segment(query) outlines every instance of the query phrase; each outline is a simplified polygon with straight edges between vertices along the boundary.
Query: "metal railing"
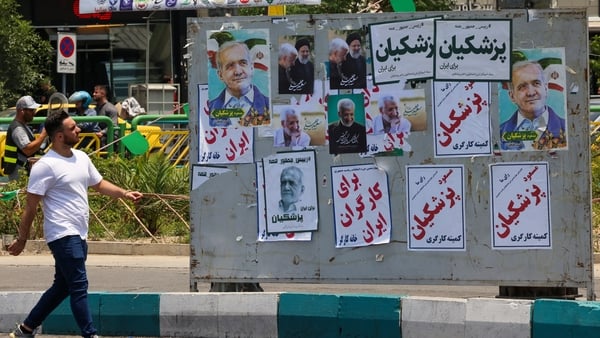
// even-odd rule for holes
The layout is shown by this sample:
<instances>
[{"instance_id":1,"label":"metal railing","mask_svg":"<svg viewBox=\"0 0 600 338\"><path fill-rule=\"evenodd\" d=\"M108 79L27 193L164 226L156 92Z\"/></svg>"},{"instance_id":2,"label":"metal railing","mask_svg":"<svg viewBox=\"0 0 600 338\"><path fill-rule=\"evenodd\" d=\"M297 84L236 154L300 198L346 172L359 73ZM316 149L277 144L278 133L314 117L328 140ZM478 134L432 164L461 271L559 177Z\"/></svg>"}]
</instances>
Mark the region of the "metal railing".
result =
<instances>
[{"instance_id":1,"label":"metal railing","mask_svg":"<svg viewBox=\"0 0 600 338\"><path fill-rule=\"evenodd\" d=\"M148 153L163 152L170 158L172 164L178 166L188 166L189 144L188 116L181 114L175 115L139 115L129 123L123 123L116 127L108 116L72 116L77 123L86 122L95 122L107 124L106 145L102 144L101 140L95 133L80 133L80 142L74 146L96 156L111 156L116 151L119 156L126 156L127 150L122 142L117 141L137 130L145 137L149 144ZM35 125L44 123L46 117L35 117L31 123ZM0 118L0 124L10 125L14 118ZM4 149L5 133L0 136L0 150ZM115 141L115 131L118 131L118 137ZM116 147L107 146L115 143Z\"/></svg>"}]
</instances>

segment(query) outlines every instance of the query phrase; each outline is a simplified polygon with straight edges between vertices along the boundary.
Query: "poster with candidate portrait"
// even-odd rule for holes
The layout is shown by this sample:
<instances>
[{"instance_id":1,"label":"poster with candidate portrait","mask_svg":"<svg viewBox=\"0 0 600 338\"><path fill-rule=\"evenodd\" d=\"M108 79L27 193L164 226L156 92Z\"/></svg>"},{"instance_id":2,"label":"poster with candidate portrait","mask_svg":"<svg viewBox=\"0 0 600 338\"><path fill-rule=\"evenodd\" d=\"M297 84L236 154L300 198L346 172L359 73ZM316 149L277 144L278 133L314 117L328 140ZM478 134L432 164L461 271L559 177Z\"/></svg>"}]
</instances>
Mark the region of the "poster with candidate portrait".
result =
<instances>
[{"instance_id":1,"label":"poster with candidate portrait","mask_svg":"<svg viewBox=\"0 0 600 338\"><path fill-rule=\"evenodd\" d=\"M314 151L298 151L296 152L282 152L263 158L264 183L266 211L267 233L281 233L314 231L318 230L318 200L316 186L316 159Z\"/></svg>"},{"instance_id":2,"label":"poster with candidate portrait","mask_svg":"<svg viewBox=\"0 0 600 338\"><path fill-rule=\"evenodd\" d=\"M258 231L257 241L262 242L296 241L310 241L312 238L312 232L298 232L276 233L267 233L267 222L265 200L264 169L262 161L260 161L256 163L256 178L257 200Z\"/></svg>"},{"instance_id":3,"label":"poster with candidate portrait","mask_svg":"<svg viewBox=\"0 0 600 338\"><path fill-rule=\"evenodd\" d=\"M327 132L329 143L329 150L330 154L352 153L363 153L367 151L367 145L365 121L364 98L362 94L341 94L337 95L329 95L327 101L327 109L328 125Z\"/></svg>"},{"instance_id":4,"label":"poster with candidate portrait","mask_svg":"<svg viewBox=\"0 0 600 338\"><path fill-rule=\"evenodd\" d=\"M565 52L564 48L515 49L512 53L512 81L501 83L498 91L500 147L500 151L529 151L568 150L566 86Z\"/></svg>"},{"instance_id":5,"label":"poster with candidate portrait","mask_svg":"<svg viewBox=\"0 0 600 338\"><path fill-rule=\"evenodd\" d=\"M373 164L365 165L339 166L331 166L332 182L332 189L336 248L368 246L390 242L392 227L390 200L387 173Z\"/></svg>"},{"instance_id":6,"label":"poster with candidate portrait","mask_svg":"<svg viewBox=\"0 0 600 338\"><path fill-rule=\"evenodd\" d=\"M198 89L199 97L198 108L199 131L198 136L199 151L198 158L200 164L223 164L246 163L252 163L254 155L253 148L253 129L249 127L228 128L224 127L211 127L209 123L209 118L208 99L207 95L208 91L208 85L204 84L199 84Z\"/></svg>"},{"instance_id":7,"label":"poster with candidate portrait","mask_svg":"<svg viewBox=\"0 0 600 338\"><path fill-rule=\"evenodd\" d=\"M242 30L210 30L206 32L207 40L207 58L209 93L209 122L211 127L236 127L243 126L254 127L270 125L271 121L270 65L269 34L269 29L246 29Z\"/></svg>"},{"instance_id":8,"label":"poster with candidate portrait","mask_svg":"<svg viewBox=\"0 0 600 338\"><path fill-rule=\"evenodd\" d=\"M528 162L526 163L506 163L490 165L490 186L492 249L552 249L551 215L548 166L548 162Z\"/></svg>"}]
</instances>

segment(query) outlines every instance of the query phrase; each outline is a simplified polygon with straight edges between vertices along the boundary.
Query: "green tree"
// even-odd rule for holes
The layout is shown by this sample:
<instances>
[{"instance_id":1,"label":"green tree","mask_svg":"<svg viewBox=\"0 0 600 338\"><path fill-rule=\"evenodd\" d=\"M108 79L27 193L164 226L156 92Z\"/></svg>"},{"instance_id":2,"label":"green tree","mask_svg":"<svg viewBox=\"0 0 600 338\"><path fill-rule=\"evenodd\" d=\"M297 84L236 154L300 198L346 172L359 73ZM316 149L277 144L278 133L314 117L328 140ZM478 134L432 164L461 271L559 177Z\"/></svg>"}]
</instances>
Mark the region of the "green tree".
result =
<instances>
[{"instance_id":1,"label":"green tree","mask_svg":"<svg viewBox=\"0 0 600 338\"><path fill-rule=\"evenodd\" d=\"M18 2L14 0L0 0L0 27L3 27L0 31L0 110L14 105L19 96L32 93L37 87L39 81L52 62L52 48L49 41L43 40L35 31L29 21L24 20L17 10Z\"/></svg>"},{"instance_id":2,"label":"green tree","mask_svg":"<svg viewBox=\"0 0 600 338\"><path fill-rule=\"evenodd\" d=\"M286 5L286 13L290 15L297 14L314 14L355 13L376 11L387 12L394 12L389 0L383 0L380 2L373 0L343 1L322 0L320 5ZM454 0L415 0L415 6L417 11L438 11L451 10L454 3ZM267 7L254 7L239 10L239 15L247 16L252 15L267 15Z\"/></svg>"},{"instance_id":3,"label":"green tree","mask_svg":"<svg viewBox=\"0 0 600 338\"><path fill-rule=\"evenodd\" d=\"M590 54L589 61L589 65L591 74L590 79L590 88L591 94L596 94L599 87L600 89L600 35L594 35L590 40L589 44Z\"/></svg>"}]
</instances>

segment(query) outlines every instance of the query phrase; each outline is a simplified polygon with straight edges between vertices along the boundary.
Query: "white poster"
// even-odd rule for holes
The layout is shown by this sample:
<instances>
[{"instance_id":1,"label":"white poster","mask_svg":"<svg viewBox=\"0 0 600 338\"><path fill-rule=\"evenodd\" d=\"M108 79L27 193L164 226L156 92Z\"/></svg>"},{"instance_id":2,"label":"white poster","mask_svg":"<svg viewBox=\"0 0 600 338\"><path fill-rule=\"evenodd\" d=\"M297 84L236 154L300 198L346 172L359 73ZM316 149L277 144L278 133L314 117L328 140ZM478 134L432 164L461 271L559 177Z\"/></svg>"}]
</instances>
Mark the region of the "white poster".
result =
<instances>
[{"instance_id":1,"label":"white poster","mask_svg":"<svg viewBox=\"0 0 600 338\"><path fill-rule=\"evenodd\" d=\"M435 63L435 79L456 81L463 80L485 81L502 80L509 80L511 76L510 68L511 56L511 20L506 19L486 20L440 20L435 20L435 44L436 48Z\"/></svg>"},{"instance_id":2,"label":"white poster","mask_svg":"<svg viewBox=\"0 0 600 338\"><path fill-rule=\"evenodd\" d=\"M465 229L464 184L464 167L460 165L449 166L441 165L437 166L406 166L407 206L408 250L429 250L462 251L466 250Z\"/></svg>"},{"instance_id":3,"label":"white poster","mask_svg":"<svg viewBox=\"0 0 600 338\"><path fill-rule=\"evenodd\" d=\"M267 226L267 233L287 233L292 232L315 231L318 227L318 201L316 187L316 164L314 151L296 151L279 153L263 158L264 183Z\"/></svg>"},{"instance_id":4,"label":"white poster","mask_svg":"<svg viewBox=\"0 0 600 338\"><path fill-rule=\"evenodd\" d=\"M434 38L434 18L371 24L369 27L370 39L372 43L373 82L377 84L409 80L414 79L432 78L434 74L433 67L435 51Z\"/></svg>"},{"instance_id":5,"label":"white poster","mask_svg":"<svg viewBox=\"0 0 600 338\"><path fill-rule=\"evenodd\" d=\"M491 222L492 244L493 249L552 249L551 232L551 214L549 196L548 162L528 162L526 163L507 163L490 165Z\"/></svg>"},{"instance_id":6,"label":"white poster","mask_svg":"<svg viewBox=\"0 0 600 338\"><path fill-rule=\"evenodd\" d=\"M192 165L191 188L191 190L195 190L200 187L200 186L211 178L226 172L232 171L228 168L224 167L220 167L197 165Z\"/></svg>"},{"instance_id":7,"label":"white poster","mask_svg":"<svg viewBox=\"0 0 600 338\"><path fill-rule=\"evenodd\" d=\"M208 85L198 85L199 94L198 111L199 117L199 163L206 164L222 164L249 163L253 163L253 127L247 127L230 128L220 127L212 127L209 125L208 96Z\"/></svg>"},{"instance_id":8,"label":"white poster","mask_svg":"<svg viewBox=\"0 0 600 338\"><path fill-rule=\"evenodd\" d=\"M387 175L385 171L372 164L366 165L340 166L331 166L332 180L332 186L336 248L356 247L387 243L390 242L392 225Z\"/></svg>"},{"instance_id":9,"label":"white poster","mask_svg":"<svg viewBox=\"0 0 600 338\"><path fill-rule=\"evenodd\" d=\"M262 242L293 241L310 241L312 237L312 232L299 232L277 233L267 233L267 224L265 200L265 189L264 180L263 163L259 161L256 165L257 211L258 215L258 234L257 241Z\"/></svg>"},{"instance_id":10,"label":"white poster","mask_svg":"<svg viewBox=\"0 0 600 338\"><path fill-rule=\"evenodd\" d=\"M485 156L492 155L490 111L490 86L488 82L449 82L435 81L433 86L434 90L433 105L434 131L435 157Z\"/></svg>"}]
</instances>

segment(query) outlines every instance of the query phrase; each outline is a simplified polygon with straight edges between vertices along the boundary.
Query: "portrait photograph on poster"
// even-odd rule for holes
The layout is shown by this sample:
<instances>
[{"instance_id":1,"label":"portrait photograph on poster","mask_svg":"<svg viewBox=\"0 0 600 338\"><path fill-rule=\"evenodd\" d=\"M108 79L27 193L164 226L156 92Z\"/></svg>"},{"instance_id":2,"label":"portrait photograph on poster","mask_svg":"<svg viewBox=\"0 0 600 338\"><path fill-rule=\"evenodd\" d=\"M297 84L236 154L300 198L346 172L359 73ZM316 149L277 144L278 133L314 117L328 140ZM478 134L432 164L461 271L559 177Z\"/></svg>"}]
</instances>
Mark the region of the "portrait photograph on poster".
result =
<instances>
[{"instance_id":1,"label":"portrait photograph on poster","mask_svg":"<svg viewBox=\"0 0 600 338\"><path fill-rule=\"evenodd\" d=\"M279 153L263 158L263 170L265 178L264 182L267 226L267 233L315 231L318 227L318 208L315 151L309 151L286 152Z\"/></svg>"},{"instance_id":2,"label":"portrait photograph on poster","mask_svg":"<svg viewBox=\"0 0 600 338\"><path fill-rule=\"evenodd\" d=\"M217 31L206 31L207 36L208 70L210 126L215 127L259 126L270 125L271 119L270 104L270 70L269 29L246 29L245 30Z\"/></svg>"},{"instance_id":3,"label":"portrait photograph on poster","mask_svg":"<svg viewBox=\"0 0 600 338\"><path fill-rule=\"evenodd\" d=\"M502 151L527 151L568 150L566 85L565 48L516 49L512 54L512 81L499 84L498 92L500 123L499 131L501 140L500 147Z\"/></svg>"}]
</instances>

